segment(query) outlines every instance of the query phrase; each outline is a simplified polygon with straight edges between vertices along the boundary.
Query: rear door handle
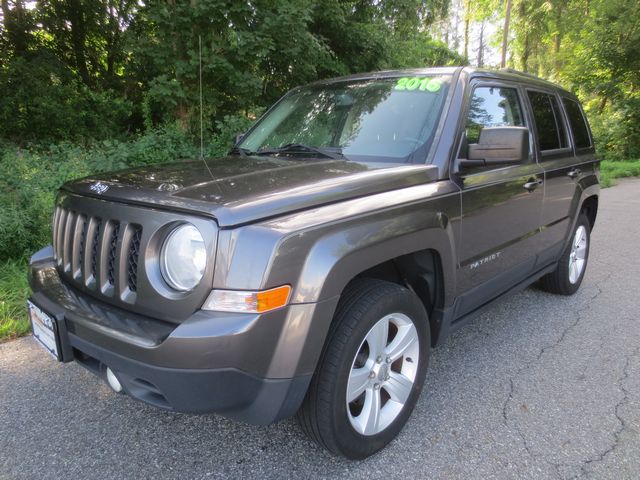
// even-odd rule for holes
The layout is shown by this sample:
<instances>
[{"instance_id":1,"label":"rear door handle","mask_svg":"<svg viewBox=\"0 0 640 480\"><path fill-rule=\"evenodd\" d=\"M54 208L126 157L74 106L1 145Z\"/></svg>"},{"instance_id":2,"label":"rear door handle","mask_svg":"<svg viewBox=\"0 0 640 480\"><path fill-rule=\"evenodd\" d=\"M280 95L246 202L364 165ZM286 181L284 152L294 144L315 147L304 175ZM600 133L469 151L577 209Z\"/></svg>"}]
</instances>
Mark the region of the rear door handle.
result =
<instances>
[{"instance_id":1,"label":"rear door handle","mask_svg":"<svg viewBox=\"0 0 640 480\"><path fill-rule=\"evenodd\" d=\"M543 184L543 180L541 179L530 179L530 180L522 186L529 192L533 192L538 186Z\"/></svg>"},{"instance_id":2,"label":"rear door handle","mask_svg":"<svg viewBox=\"0 0 640 480\"><path fill-rule=\"evenodd\" d=\"M575 178L579 176L581 172L582 171L578 168L574 168L574 169L568 172L567 175L568 176L571 178Z\"/></svg>"}]
</instances>

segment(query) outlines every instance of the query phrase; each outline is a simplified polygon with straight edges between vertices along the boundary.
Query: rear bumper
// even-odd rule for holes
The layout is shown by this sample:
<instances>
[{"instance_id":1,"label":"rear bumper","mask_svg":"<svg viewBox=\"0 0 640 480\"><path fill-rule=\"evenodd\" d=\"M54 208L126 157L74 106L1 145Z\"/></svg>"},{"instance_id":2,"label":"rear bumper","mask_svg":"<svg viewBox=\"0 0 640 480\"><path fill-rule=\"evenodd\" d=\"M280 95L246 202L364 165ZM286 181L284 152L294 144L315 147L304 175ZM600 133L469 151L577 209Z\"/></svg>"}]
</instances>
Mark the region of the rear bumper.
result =
<instances>
[{"instance_id":1,"label":"rear bumper","mask_svg":"<svg viewBox=\"0 0 640 480\"><path fill-rule=\"evenodd\" d=\"M319 356L337 298L318 303L294 305L265 314L238 314L198 311L178 325L143 316L109 305L77 291L60 280L48 248L32 257L29 279L33 291L31 301L64 323L70 349L66 360L74 360L103 377L107 367L115 372L126 393L137 399L164 409L194 413L216 412L232 418L256 424L267 424L292 415L302 402Z\"/></svg>"}]
</instances>

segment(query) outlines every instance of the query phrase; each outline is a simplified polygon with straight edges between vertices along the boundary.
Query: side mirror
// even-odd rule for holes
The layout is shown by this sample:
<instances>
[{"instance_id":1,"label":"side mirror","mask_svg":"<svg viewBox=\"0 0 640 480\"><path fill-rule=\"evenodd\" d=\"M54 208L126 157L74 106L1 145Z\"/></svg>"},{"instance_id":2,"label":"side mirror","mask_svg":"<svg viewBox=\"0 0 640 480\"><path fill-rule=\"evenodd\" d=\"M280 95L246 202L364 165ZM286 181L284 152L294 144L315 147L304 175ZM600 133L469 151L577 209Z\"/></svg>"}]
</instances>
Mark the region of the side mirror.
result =
<instances>
[{"instance_id":1,"label":"side mirror","mask_svg":"<svg viewBox=\"0 0 640 480\"><path fill-rule=\"evenodd\" d=\"M529 130L525 127L507 126L509 127L489 127L481 129L479 140L477 144L469 144L468 149L468 159L462 159L457 163L461 167L470 167L491 166L508 165L522 163L528 159L529 153Z\"/></svg>"},{"instance_id":2,"label":"side mirror","mask_svg":"<svg viewBox=\"0 0 640 480\"><path fill-rule=\"evenodd\" d=\"M243 139L245 134L243 133L239 133L235 135L234 140L234 146L239 144Z\"/></svg>"}]
</instances>

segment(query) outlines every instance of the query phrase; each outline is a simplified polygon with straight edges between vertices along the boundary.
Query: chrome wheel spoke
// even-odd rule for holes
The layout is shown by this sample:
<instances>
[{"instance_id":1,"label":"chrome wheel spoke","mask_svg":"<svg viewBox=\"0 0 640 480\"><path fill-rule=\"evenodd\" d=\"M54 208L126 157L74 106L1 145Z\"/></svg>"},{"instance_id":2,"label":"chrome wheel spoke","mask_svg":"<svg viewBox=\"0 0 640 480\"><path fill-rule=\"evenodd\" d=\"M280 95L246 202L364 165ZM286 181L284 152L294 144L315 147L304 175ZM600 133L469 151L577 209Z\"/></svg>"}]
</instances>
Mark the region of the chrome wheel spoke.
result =
<instances>
[{"instance_id":1,"label":"chrome wheel spoke","mask_svg":"<svg viewBox=\"0 0 640 480\"><path fill-rule=\"evenodd\" d=\"M419 364L419 339L416 327L410 318L405 314L397 312L386 315L374 324L364 338L352 362L345 393L347 414L352 427L362 435L375 435L388 428L403 410L412 391ZM389 343L389 334L393 337ZM381 395L383 389L385 394Z\"/></svg>"},{"instance_id":2,"label":"chrome wheel spoke","mask_svg":"<svg viewBox=\"0 0 640 480\"><path fill-rule=\"evenodd\" d=\"M576 272L576 265L575 261L571 261L570 266L569 274L570 280L573 283L575 283L577 275Z\"/></svg>"},{"instance_id":3,"label":"chrome wheel spoke","mask_svg":"<svg viewBox=\"0 0 640 480\"><path fill-rule=\"evenodd\" d=\"M372 328L365 339L369 347L369 357L373 359L383 354L385 348L388 340L389 321L387 318L383 318Z\"/></svg>"},{"instance_id":4,"label":"chrome wheel spoke","mask_svg":"<svg viewBox=\"0 0 640 480\"><path fill-rule=\"evenodd\" d=\"M357 418L361 426L361 430L364 435L372 435L378 432L378 427L380 419L381 402L380 389L368 389L365 396L365 401L361 413Z\"/></svg>"},{"instance_id":5,"label":"chrome wheel spoke","mask_svg":"<svg viewBox=\"0 0 640 480\"><path fill-rule=\"evenodd\" d=\"M586 228L584 226L580 225L576 230L572 244L569 262L569 281L575 284L579 279L582 274L585 267L588 244L588 236Z\"/></svg>"},{"instance_id":6,"label":"chrome wheel spoke","mask_svg":"<svg viewBox=\"0 0 640 480\"><path fill-rule=\"evenodd\" d=\"M399 328L392 342L385 348L385 355L390 358L391 363L395 361L403 355L418 339L416 330L412 323Z\"/></svg>"},{"instance_id":7,"label":"chrome wheel spoke","mask_svg":"<svg viewBox=\"0 0 640 480\"><path fill-rule=\"evenodd\" d=\"M364 367L362 368L352 369L349 378L347 389L347 402L349 403L353 401L359 397L365 390L369 381L370 368Z\"/></svg>"},{"instance_id":8,"label":"chrome wheel spoke","mask_svg":"<svg viewBox=\"0 0 640 480\"><path fill-rule=\"evenodd\" d=\"M390 377L383 387L390 396L391 400L403 404L406 402L412 390L413 382L408 378L400 373L391 371L390 373Z\"/></svg>"}]
</instances>

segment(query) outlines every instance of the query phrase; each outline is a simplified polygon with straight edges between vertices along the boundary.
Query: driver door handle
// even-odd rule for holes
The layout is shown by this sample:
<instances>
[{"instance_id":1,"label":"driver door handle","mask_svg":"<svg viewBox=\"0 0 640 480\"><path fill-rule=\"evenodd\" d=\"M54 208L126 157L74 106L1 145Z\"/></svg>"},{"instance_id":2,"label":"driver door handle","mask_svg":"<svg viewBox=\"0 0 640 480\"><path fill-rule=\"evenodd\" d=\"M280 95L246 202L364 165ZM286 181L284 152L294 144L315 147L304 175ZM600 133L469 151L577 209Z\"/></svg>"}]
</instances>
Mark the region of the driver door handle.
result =
<instances>
[{"instance_id":1,"label":"driver door handle","mask_svg":"<svg viewBox=\"0 0 640 480\"><path fill-rule=\"evenodd\" d=\"M538 186L543 184L543 180L541 179L530 179L530 180L522 186L529 192L533 192Z\"/></svg>"},{"instance_id":2,"label":"driver door handle","mask_svg":"<svg viewBox=\"0 0 640 480\"><path fill-rule=\"evenodd\" d=\"M567 177L568 176L573 179L574 178L578 177L580 175L581 171L579 168L575 168L573 169L567 173Z\"/></svg>"}]
</instances>

